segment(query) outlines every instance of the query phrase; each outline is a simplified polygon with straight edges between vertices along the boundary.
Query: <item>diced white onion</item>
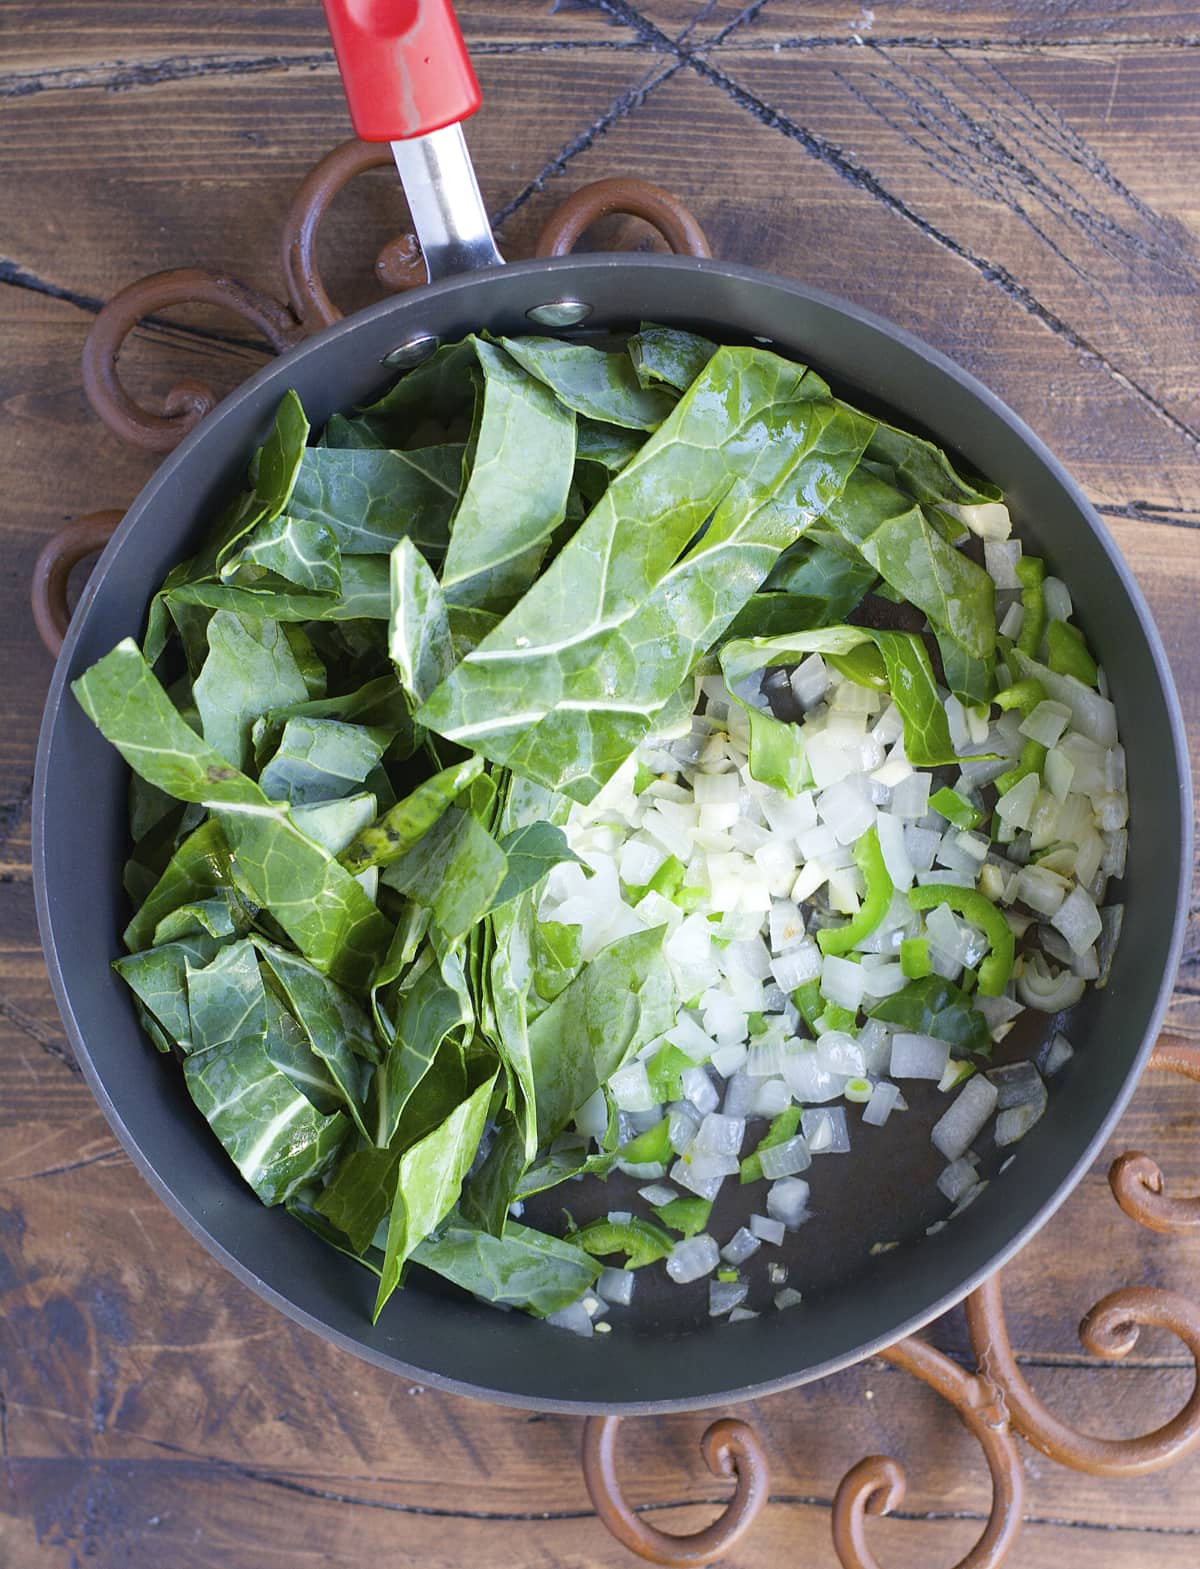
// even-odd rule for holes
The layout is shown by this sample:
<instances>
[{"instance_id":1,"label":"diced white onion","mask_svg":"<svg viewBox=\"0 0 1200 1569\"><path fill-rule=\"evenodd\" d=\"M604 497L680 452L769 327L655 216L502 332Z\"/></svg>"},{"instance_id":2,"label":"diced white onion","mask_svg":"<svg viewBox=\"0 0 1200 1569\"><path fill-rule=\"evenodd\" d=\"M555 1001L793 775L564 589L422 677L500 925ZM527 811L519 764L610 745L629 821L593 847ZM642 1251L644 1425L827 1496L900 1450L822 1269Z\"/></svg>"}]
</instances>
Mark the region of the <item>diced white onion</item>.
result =
<instances>
[{"instance_id":1,"label":"diced white onion","mask_svg":"<svg viewBox=\"0 0 1200 1569\"><path fill-rule=\"evenodd\" d=\"M555 1327L565 1329L584 1338L590 1338L594 1331L592 1318L580 1302L576 1302L547 1315L545 1322Z\"/></svg>"},{"instance_id":2,"label":"diced white onion","mask_svg":"<svg viewBox=\"0 0 1200 1569\"><path fill-rule=\"evenodd\" d=\"M811 1164L812 1157L807 1141L803 1135L798 1135L781 1143L760 1150L759 1157L764 1177L771 1180L803 1173Z\"/></svg>"},{"instance_id":3,"label":"diced white onion","mask_svg":"<svg viewBox=\"0 0 1200 1569\"><path fill-rule=\"evenodd\" d=\"M952 1160L943 1170L937 1181L937 1186L949 1202L953 1204L977 1181L976 1168L973 1161L965 1157L961 1157Z\"/></svg>"},{"instance_id":4,"label":"diced white onion","mask_svg":"<svg viewBox=\"0 0 1200 1569\"><path fill-rule=\"evenodd\" d=\"M1016 571L1016 563L1022 556L1022 546L1019 540L1009 538L1002 540L986 540L984 547L985 568L992 578L996 588L1002 590L1020 590L1021 584Z\"/></svg>"},{"instance_id":5,"label":"diced white onion","mask_svg":"<svg viewBox=\"0 0 1200 1569\"><path fill-rule=\"evenodd\" d=\"M715 1317L730 1313L743 1303L748 1293L748 1283L743 1281L730 1281L712 1280L709 1285L709 1315Z\"/></svg>"},{"instance_id":6,"label":"diced white onion","mask_svg":"<svg viewBox=\"0 0 1200 1569\"><path fill-rule=\"evenodd\" d=\"M840 1006L853 1010L859 1009L866 989L866 974L862 965L833 954L826 954L823 959L820 984L820 989L823 996Z\"/></svg>"},{"instance_id":7,"label":"diced white onion","mask_svg":"<svg viewBox=\"0 0 1200 1569\"><path fill-rule=\"evenodd\" d=\"M774 1182L767 1193L767 1214L790 1230L797 1230L808 1218L809 1184L799 1177L785 1177Z\"/></svg>"},{"instance_id":8,"label":"diced white onion","mask_svg":"<svg viewBox=\"0 0 1200 1569\"><path fill-rule=\"evenodd\" d=\"M596 1285L596 1290L600 1297L607 1302L622 1305L629 1305L632 1301L636 1279L636 1272L629 1269L604 1268L601 1272Z\"/></svg>"},{"instance_id":9,"label":"diced white onion","mask_svg":"<svg viewBox=\"0 0 1200 1569\"><path fill-rule=\"evenodd\" d=\"M922 1078L936 1081L941 1078L949 1058L949 1043L928 1035L913 1033L897 1033L892 1038L891 1047L890 1072L893 1078Z\"/></svg>"},{"instance_id":10,"label":"diced white onion","mask_svg":"<svg viewBox=\"0 0 1200 1569\"><path fill-rule=\"evenodd\" d=\"M688 1283L709 1274L719 1264L719 1250L715 1240L704 1232L694 1237L677 1242L666 1260L667 1274L678 1284Z\"/></svg>"},{"instance_id":11,"label":"diced white onion","mask_svg":"<svg viewBox=\"0 0 1200 1569\"><path fill-rule=\"evenodd\" d=\"M645 1112L658 1104L650 1085L645 1063L640 1060L634 1060L615 1072L609 1080L609 1088L615 1102L620 1110L632 1112Z\"/></svg>"},{"instance_id":12,"label":"diced white onion","mask_svg":"<svg viewBox=\"0 0 1200 1569\"><path fill-rule=\"evenodd\" d=\"M755 1213L750 1216L749 1225L751 1232L757 1239L770 1245L777 1246L783 1243L786 1231L784 1223L780 1220Z\"/></svg>"},{"instance_id":13,"label":"diced white onion","mask_svg":"<svg viewBox=\"0 0 1200 1569\"><path fill-rule=\"evenodd\" d=\"M822 973L823 960L819 947L808 937L774 958L771 964L771 971L776 982L784 992L789 993L807 982L818 978Z\"/></svg>"},{"instance_id":14,"label":"diced white onion","mask_svg":"<svg viewBox=\"0 0 1200 1569\"><path fill-rule=\"evenodd\" d=\"M959 1094L931 1130L931 1143L950 1161L956 1161L962 1156L981 1131L997 1104L997 1090L986 1078L977 1075L968 1080ZM958 1195L948 1194L952 1201Z\"/></svg>"},{"instance_id":15,"label":"diced white onion","mask_svg":"<svg viewBox=\"0 0 1200 1569\"><path fill-rule=\"evenodd\" d=\"M714 1155L735 1155L739 1153L745 1132L745 1120L741 1117L733 1117L714 1111L704 1117L693 1143L692 1150Z\"/></svg>"},{"instance_id":16,"label":"diced white onion","mask_svg":"<svg viewBox=\"0 0 1200 1569\"><path fill-rule=\"evenodd\" d=\"M1048 699L1038 703L1027 717L1023 719L1019 727L1020 733L1028 738L1048 747L1054 746L1064 733L1071 719L1071 709L1065 705Z\"/></svg>"},{"instance_id":17,"label":"diced white onion","mask_svg":"<svg viewBox=\"0 0 1200 1569\"><path fill-rule=\"evenodd\" d=\"M671 1178L679 1185L700 1197L709 1200L715 1200L724 1180L723 1176L702 1177L694 1173L691 1166L681 1158L675 1162L670 1171Z\"/></svg>"},{"instance_id":18,"label":"diced white onion","mask_svg":"<svg viewBox=\"0 0 1200 1569\"><path fill-rule=\"evenodd\" d=\"M811 1155L849 1153L850 1144L844 1107L822 1107L805 1109L801 1117L801 1128Z\"/></svg>"},{"instance_id":19,"label":"diced white onion","mask_svg":"<svg viewBox=\"0 0 1200 1569\"><path fill-rule=\"evenodd\" d=\"M1082 888L1076 886L1051 917L1051 923L1066 939L1074 953L1082 954L1100 937L1102 925L1095 903Z\"/></svg>"},{"instance_id":20,"label":"diced white onion","mask_svg":"<svg viewBox=\"0 0 1200 1569\"><path fill-rule=\"evenodd\" d=\"M883 1126L901 1099L900 1091L897 1086L885 1080L880 1080L875 1086L862 1114L862 1120L866 1125Z\"/></svg>"}]
</instances>

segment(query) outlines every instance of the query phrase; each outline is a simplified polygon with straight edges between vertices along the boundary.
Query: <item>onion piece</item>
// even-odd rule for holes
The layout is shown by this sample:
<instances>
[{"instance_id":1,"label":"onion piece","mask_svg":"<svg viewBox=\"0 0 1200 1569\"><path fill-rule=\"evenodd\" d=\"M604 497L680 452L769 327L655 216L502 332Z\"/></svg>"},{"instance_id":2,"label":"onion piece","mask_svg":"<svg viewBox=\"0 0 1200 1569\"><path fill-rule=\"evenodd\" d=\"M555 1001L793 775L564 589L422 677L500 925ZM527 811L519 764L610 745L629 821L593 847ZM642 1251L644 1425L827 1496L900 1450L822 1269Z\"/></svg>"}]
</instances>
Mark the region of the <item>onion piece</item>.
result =
<instances>
[{"instance_id":1,"label":"onion piece","mask_svg":"<svg viewBox=\"0 0 1200 1569\"><path fill-rule=\"evenodd\" d=\"M715 1239L704 1232L676 1243L666 1260L666 1270L671 1279L679 1285L702 1278L716 1268L719 1262L719 1250Z\"/></svg>"},{"instance_id":2,"label":"onion piece","mask_svg":"<svg viewBox=\"0 0 1200 1569\"><path fill-rule=\"evenodd\" d=\"M913 1033L896 1033L892 1038L889 1070L893 1078L922 1078L936 1081L940 1079L948 1062L950 1049L949 1043L928 1035Z\"/></svg>"},{"instance_id":3,"label":"onion piece","mask_svg":"<svg viewBox=\"0 0 1200 1569\"><path fill-rule=\"evenodd\" d=\"M785 1177L774 1182L768 1191L767 1200L768 1216L782 1223L788 1230L796 1230L809 1218L808 1207L810 1188L808 1183L797 1177Z\"/></svg>"},{"instance_id":4,"label":"onion piece","mask_svg":"<svg viewBox=\"0 0 1200 1569\"><path fill-rule=\"evenodd\" d=\"M636 1271L627 1269L604 1268L597 1281L596 1289L599 1295L604 1301L619 1305L629 1305L633 1297L636 1280Z\"/></svg>"},{"instance_id":5,"label":"onion piece","mask_svg":"<svg viewBox=\"0 0 1200 1569\"><path fill-rule=\"evenodd\" d=\"M749 1217L749 1227L753 1235L761 1241L774 1246L782 1245L787 1229L781 1220L755 1213Z\"/></svg>"},{"instance_id":6,"label":"onion piece","mask_svg":"<svg viewBox=\"0 0 1200 1569\"><path fill-rule=\"evenodd\" d=\"M932 1129L931 1142L951 1163L960 1159L982 1130L998 1102L998 1090L985 1078L977 1076L968 1080L959 1094ZM953 1201L958 1195L946 1194Z\"/></svg>"}]
</instances>

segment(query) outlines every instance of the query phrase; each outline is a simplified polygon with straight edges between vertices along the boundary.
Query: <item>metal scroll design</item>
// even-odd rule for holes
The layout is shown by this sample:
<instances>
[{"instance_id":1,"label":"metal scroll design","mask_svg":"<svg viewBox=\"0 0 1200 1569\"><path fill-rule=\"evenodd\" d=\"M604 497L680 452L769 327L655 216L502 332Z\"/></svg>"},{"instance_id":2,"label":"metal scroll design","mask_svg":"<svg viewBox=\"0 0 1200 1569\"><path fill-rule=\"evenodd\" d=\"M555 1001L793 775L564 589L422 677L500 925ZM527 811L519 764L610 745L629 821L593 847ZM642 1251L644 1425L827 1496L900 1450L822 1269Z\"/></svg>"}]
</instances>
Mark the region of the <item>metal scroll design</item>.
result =
<instances>
[{"instance_id":1,"label":"metal scroll design","mask_svg":"<svg viewBox=\"0 0 1200 1569\"><path fill-rule=\"evenodd\" d=\"M1109 1171L1109 1183L1117 1202L1125 1213L1144 1227L1163 1234L1183 1234L1200 1229L1200 1196L1182 1198L1167 1193L1164 1175L1159 1165L1150 1156L1139 1151L1127 1151L1116 1159ZM1174 1072L1200 1084L1200 1049L1172 1036L1162 1036L1149 1062L1149 1069Z\"/></svg>"},{"instance_id":2,"label":"metal scroll design","mask_svg":"<svg viewBox=\"0 0 1200 1569\"><path fill-rule=\"evenodd\" d=\"M124 288L101 309L86 343L83 358L83 386L96 414L120 439L150 452L170 452L216 404L213 388L189 377L172 388L157 411L136 402L120 380L117 361L128 337L143 319L172 306L201 303L219 307L254 326L277 353L341 319L342 313L329 296L319 265L318 240L324 218L337 194L355 177L392 162L389 147L352 138L330 151L304 178L294 196L281 232L281 259L287 303L230 276L195 267L154 273ZM609 179L579 189L551 214L537 241L536 255L565 255L594 221L613 212L633 214L653 224L675 252L704 257L711 255L702 228L684 205L663 189L636 179ZM416 236L406 231L385 243L375 259L373 272L384 292L403 293L427 282L424 260Z\"/></svg>"},{"instance_id":3,"label":"metal scroll design","mask_svg":"<svg viewBox=\"0 0 1200 1569\"><path fill-rule=\"evenodd\" d=\"M45 542L35 564L31 584L31 606L36 628L48 652L56 658L61 648L70 618L68 583L72 569L84 559L101 551L108 542L124 515L119 509L91 513L74 519Z\"/></svg>"},{"instance_id":4,"label":"metal scroll design","mask_svg":"<svg viewBox=\"0 0 1200 1569\"><path fill-rule=\"evenodd\" d=\"M968 1373L924 1340L909 1336L879 1354L885 1360L923 1381L950 1404L982 1447L992 1480L993 1496L988 1520L982 1536L956 1569L993 1569L1007 1557L1021 1529L1025 1479L1020 1455L1010 1428L1003 1398L988 1378ZM843 1569L880 1569L866 1539L867 1515L885 1515L902 1504L907 1489L904 1471L892 1457L877 1455L862 1459L843 1479L833 1500L832 1525L834 1546Z\"/></svg>"},{"instance_id":5,"label":"metal scroll design","mask_svg":"<svg viewBox=\"0 0 1200 1569\"><path fill-rule=\"evenodd\" d=\"M700 1531L685 1535L661 1531L639 1516L626 1501L617 1478L615 1452L621 1417L589 1417L583 1426L582 1465L585 1482L600 1520L614 1537L633 1552L655 1564L671 1566L695 1566L709 1564L726 1553L748 1532L768 1498L769 1472L765 1452L754 1428L737 1419L723 1419L711 1424L702 1437L700 1451L714 1476L736 1478L735 1492L718 1518Z\"/></svg>"},{"instance_id":6,"label":"metal scroll design","mask_svg":"<svg viewBox=\"0 0 1200 1569\"><path fill-rule=\"evenodd\" d=\"M1123 1358L1136 1346L1142 1326L1162 1328L1177 1336L1191 1352L1196 1374L1191 1395L1181 1411L1152 1432L1132 1439L1107 1439L1076 1429L1051 1412L1034 1392L1018 1366L1008 1334L998 1273L971 1295L966 1302L968 1332L979 1369L1003 1394L1013 1428L1053 1461L1090 1474L1118 1477L1144 1475L1175 1463L1200 1446L1200 1307L1176 1292L1154 1287L1129 1287L1112 1292L1091 1308L1080 1324L1079 1339L1089 1353L1111 1361Z\"/></svg>"}]
</instances>

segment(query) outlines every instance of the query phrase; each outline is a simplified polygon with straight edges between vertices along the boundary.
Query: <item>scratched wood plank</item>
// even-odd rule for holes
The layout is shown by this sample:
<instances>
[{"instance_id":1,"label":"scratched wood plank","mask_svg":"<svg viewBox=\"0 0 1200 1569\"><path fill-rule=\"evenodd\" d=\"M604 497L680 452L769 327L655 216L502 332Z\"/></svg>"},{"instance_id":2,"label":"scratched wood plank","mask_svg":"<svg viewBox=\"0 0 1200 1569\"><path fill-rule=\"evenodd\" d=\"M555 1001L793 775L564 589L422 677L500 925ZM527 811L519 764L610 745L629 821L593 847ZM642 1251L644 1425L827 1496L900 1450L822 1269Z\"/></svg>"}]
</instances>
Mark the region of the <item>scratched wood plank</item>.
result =
<instances>
[{"instance_id":1,"label":"scratched wood plank","mask_svg":"<svg viewBox=\"0 0 1200 1569\"><path fill-rule=\"evenodd\" d=\"M880 0L874 5L811 5L798 0L771 0L768 6L735 0L640 0L636 5L579 0L553 7L544 0L460 0L457 9L468 45L477 52L529 48L635 48L647 30L658 29L694 48L737 22L736 48L764 42L786 48L857 47L857 40L913 40L933 48L941 40L1054 49L1119 46L1127 40L1154 40L1186 48L1196 42L1195 14L1169 0L1148 0L1133 13L1120 0L1082 5L964 6L957 0ZM67 90L80 81L108 80L116 91L151 91L185 73L328 69L331 55L319 8L309 0L235 7L204 0L184 8L164 8L148 0L126 0L117 16L100 0L54 0L32 8L18 0L3 0L0 16L5 45L0 94Z\"/></svg>"}]
</instances>

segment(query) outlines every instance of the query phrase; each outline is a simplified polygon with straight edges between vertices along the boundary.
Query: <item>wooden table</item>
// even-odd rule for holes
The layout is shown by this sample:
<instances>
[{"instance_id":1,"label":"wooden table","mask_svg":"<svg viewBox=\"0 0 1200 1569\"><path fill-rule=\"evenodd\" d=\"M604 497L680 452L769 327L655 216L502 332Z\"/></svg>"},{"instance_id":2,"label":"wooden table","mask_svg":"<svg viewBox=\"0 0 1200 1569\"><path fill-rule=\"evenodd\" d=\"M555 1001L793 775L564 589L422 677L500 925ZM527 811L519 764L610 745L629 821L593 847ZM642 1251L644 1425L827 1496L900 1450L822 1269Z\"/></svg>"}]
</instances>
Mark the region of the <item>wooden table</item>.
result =
<instances>
[{"instance_id":1,"label":"wooden table","mask_svg":"<svg viewBox=\"0 0 1200 1569\"><path fill-rule=\"evenodd\" d=\"M314 0L103 4L95 0L0 2L0 282L3 511L0 774L0 1240L3 1493L0 1569L402 1564L605 1565L632 1562L596 1522L577 1469L578 1421L501 1411L390 1379L295 1327L232 1280L169 1215L122 1154L76 1070L45 981L33 918L28 806L36 731L50 666L27 617L26 588L38 546L68 516L129 501L154 466L98 426L80 392L79 349L100 301L136 274L187 262L225 267L278 291L274 235L298 178L349 129L321 18ZM958 0L801 5L797 2L464 0L459 9L487 100L469 135L504 248L521 256L558 197L601 174L643 174L679 193L706 226L715 252L795 275L889 314L983 377L1060 453L1102 511L1148 596L1170 651L1193 735L1200 734L1200 393L1196 159L1200 146L1200 15L1159 0L965 6ZM907 1378L876 1362L754 1409L773 1458L772 1500L736 1564L830 1564L828 1500L843 1471L869 1451L907 1457L912 1486L900 1516L872 1527L884 1563L950 1563L975 1540L990 1494L976 1449L947 1408ZM1134 1282L1200 1288L1200 1240L1156 1241L1117 1212L1104 1181L1107 1157L1006 1276L1014 1341L1035 1385L1068 1419L1112 1433L1142 1433L1182 1405L1192 1386L1190 1359L1179 1342L1150 1334L1122 1364L1095 1364L1077 1347L1078 1315L1112 1286ZM1198 1464L1133 1482L1103 1482L1056 1469L1029 1451L1029 1524L1015 1560L1027 1569L1195 1565L1200 1557ZM622 1447L630 1492L667 1529L694 1529L720 1494L695 1449L701 1418L627 1423ZM121 365L136 391L161 390L184 372L228 389L262 360L239 324L194 314L178 325L145 326ZM371 175L342 197L323 248L332 289L347 309L373 297L368 259L404 216L391 181ZM1197 1090L1155 1074L1140 1089L1111 1149L1149 1148L1183 1186L1197 1174ZM1168 1026L1181 1038L1200 1040L1200 947L1193 929ZM954 1315L932 1332L939 1346L963 1356L962 1324Z\"/></svg>"}]
</instances>

